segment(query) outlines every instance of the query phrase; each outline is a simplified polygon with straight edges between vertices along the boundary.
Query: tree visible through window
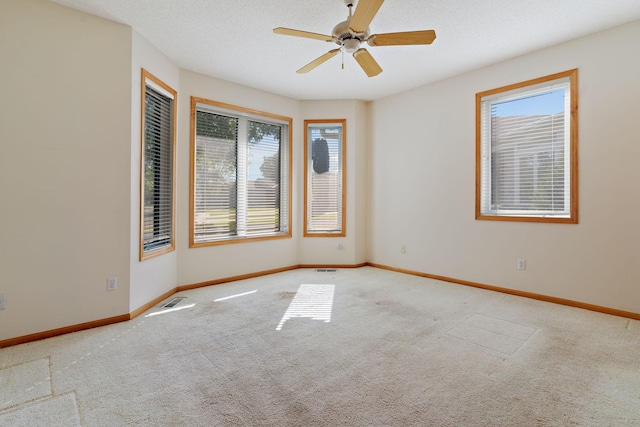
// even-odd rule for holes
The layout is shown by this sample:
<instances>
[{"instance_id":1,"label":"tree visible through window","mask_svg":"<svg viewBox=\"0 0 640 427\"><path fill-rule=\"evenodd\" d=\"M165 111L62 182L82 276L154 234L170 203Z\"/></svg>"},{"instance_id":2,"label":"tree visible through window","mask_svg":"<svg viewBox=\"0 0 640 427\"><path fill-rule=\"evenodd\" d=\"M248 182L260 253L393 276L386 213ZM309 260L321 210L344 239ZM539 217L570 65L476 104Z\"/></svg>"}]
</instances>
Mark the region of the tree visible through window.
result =
<instances>
[{"instance_id":1,"label":"tree visible through window","mask_svg":"<svg viewBox=\"0 0 640 427\"><path fill-rule=\"evenodd\" d=\"M476 218L482 219L559 222L577 223L577 69L477 94L477 177Z\"/></svg>"}]
</instances>

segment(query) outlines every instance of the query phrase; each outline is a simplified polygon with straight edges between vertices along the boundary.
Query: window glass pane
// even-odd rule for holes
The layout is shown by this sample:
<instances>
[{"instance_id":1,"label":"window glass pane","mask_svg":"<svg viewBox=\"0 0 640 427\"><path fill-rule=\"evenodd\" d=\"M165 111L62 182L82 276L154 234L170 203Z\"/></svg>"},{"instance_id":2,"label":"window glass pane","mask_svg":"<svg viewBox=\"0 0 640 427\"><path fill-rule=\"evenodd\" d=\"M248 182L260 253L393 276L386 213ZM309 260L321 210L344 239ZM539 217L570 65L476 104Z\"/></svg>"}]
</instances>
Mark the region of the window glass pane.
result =
<instances>
[{"instance_id":1,"label":"window glass pane","mask_svg":"<svg viewBox=\"0 0 640 427\"><path fill-rule=\"evenodd\" d=\"M280 147L282 127L278 125L249 121L248 172L247 201L247 234L256 234L280 231L280 175L281 170Z\"/></svg>"},{"instance_id":2,"label":"window glass pane","mask_svg":"<svg viewBox=\"0 0 640 427\"><path fill-rule=\"evenodd\" d=\"M195 199L194 236L196 241L208 240L216 237L236 234L236 216L237 200L236 193L237 169L236 164L238 125L238 119L222 115L202 111L198 111L196 122L195 182Z\"/></svg>"},{"instance_id":3,"label":"window glass pane","mask_svg":"<svg viewBox=\"0 0 640 427\"><path fill-rule=\"evenodd\" d=\"M173 194L173 100L146 85L144 104L144 128L143 201L143 218L142 222L143 252L149 252L172 244Z\"/></svg>"},{"instance_id":4,"label":"window glass pane","mask_svg":"<svg viewBox=\"0 0 640 427\"><path fill-rule=\"evenodd\" d=\"M564 152L565 148L564 121L565 90L563 88L505 102L491 103L492 198L491 203L492 210L544 211L564 213Z\"/></svg>"},{"instance_id":5,"label":"window glass pane","mask_svg":"<svg viewBox=\"0 0 640 427\"><path fill-rule=\"evenodd\" d=\"M343 123L314 123L307 125L307 133L306 198L305 213L307 233L317 233L322 234L331 233L342 235L343 225Z\"/></svg>"}]
</instances>

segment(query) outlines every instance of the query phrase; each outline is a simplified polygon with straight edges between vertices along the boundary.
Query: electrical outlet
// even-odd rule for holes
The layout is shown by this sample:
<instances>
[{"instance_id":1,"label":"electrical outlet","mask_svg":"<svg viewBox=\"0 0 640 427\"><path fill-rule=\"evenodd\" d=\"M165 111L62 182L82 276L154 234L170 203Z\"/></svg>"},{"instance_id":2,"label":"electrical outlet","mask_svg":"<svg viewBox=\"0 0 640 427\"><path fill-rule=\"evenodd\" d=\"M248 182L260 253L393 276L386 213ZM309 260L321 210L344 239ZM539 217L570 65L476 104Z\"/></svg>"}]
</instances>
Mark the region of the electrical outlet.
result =
<instances>
[{"instance_id":1,"label":"electrical outlet","mask_svg":"<svg viewBox=\"0 0 640 427\"><path fill-rule=\"evenodd\" d=\"M0 293L0 310L2 310L6 309L6 294L2 293L1 295Z\"/></svg>"},{"instance_id":2,"label":"electrical outlet","mask_svg":"<svg viewBox=\"0 0 640 427\"><path fill-rule=\"evenodd\" d=\"M517 259L517 269L520 270L525 270L526 268L526 260L524 259Z\"/></svg>"},{"instance_id":3,"label":"electrical outlet","mask_svg":"<svg viewBox=\"0 0 640 427\"><path fill-rule=\"evenodd\" d=\"M400 252L403 254L407 253L406 252L406 247L405 245L401 245L400 248Z\"/></svg>"},{"instance_id":4,"label":"electrical outlet","mask_svg":"<svg viewBox=\"0 0 640 427\"><path fill-rule=\"evenodd\" d=\"M113 291L117 289L117 277L108 277L107 282L107 291Z\"/></svg>"}]
</instances>

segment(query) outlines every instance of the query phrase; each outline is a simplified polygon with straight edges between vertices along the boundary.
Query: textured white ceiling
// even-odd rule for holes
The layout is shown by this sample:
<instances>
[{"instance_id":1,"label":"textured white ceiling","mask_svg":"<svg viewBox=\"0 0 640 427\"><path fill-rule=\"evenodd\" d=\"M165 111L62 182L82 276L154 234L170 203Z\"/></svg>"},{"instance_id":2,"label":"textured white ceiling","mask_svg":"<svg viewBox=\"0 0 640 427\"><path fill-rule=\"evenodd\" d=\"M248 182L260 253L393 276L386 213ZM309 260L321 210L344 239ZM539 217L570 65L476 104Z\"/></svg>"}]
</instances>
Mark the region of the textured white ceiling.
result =
<instances>
[{"instance_id":1,"label":"textured white ceiling","mask_svg":"<svg viewBox=\"0 0 640 427\"><path fill-rule=\"evenodd\" d=\"M330 35L333 27L347 18L348 10L343 0L50 0L57 3L129 25L148 40L180 67L256 88L302 100L321 99L352 99L373 100L532 51L640 18L640 0L386 0L371 24L371 33L378 33L435 29L438 37L431 46L392 46L367 48L385 71L376 77L368 78L350 55L345 55L343 71L340 54L307 74L299 75L294 71L336 46L328 42L273 34L272 29L280 26Z\"/></svg>"}]
</instances>

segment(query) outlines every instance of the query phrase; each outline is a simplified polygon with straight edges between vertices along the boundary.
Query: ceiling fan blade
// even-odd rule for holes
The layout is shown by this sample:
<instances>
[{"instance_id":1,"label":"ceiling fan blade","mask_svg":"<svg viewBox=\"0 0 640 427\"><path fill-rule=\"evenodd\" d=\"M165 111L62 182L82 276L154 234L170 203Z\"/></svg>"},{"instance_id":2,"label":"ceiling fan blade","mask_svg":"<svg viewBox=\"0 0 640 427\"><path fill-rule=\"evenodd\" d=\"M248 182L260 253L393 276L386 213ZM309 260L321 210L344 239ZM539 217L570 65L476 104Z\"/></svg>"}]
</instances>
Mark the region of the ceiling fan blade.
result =
<instances>
[{"instance_id":1,"label":"ceiling fan blade","mask_svg":"<svg viewBox=\"0 0 640 427\"><path fill-rule=\"evenodd\" d=\"M272 31L277 34L293 36L300 37L315 39L325 41L333 41L333 37L331 36L310 32L305 31L286 28L282 27L278 27Z\"/></svg>"},{"instance_id":2,"label":"ceiling fan blade","mask_svg":"<svg viewBox=\"0 0 640 427\"><path fill-rule=\"evenodd\" d=\"M382 69L379 65L367 50L363 48L359 48L353 55L353 56L364 71L369 77L373 77L381 73Z\"/></svg>"},{"instance_id":3,"label":"ceiling fan blade","mask_svg":"<svg viewBox=\"0 0 640 427\"><path fill-rule=\"evenodd\" d=\"M309 63L295 72L299 74L307 73L328 60L335 56L341 49L333 49L316 59Z\"/></svg>"},{"instance_id":4,"label":"ceiling fan blade","mask_svg":"<svg viewBox=\"0 0 640 427\"><path fill-rule=\"evenodd\" d=\"M434 30L424 30L422 31L399 32L393 33L388 33L372 35L367 39L367 43L371 46L381 46L404 45L419 45L430 44L436 39L436 34Z\"/></svg>"},{"instance_id":5,"label":"ceiling fan blade","mask_svg":"<svg viewBox=\"0 0 640 427\"><path fill-rule=\"evenodd\" d=\"M366 32L371 22L381 6L384 0L359 0L357 4L356 9L350 22L349 27L354 33L362 33Z\"/></svg>"}]
</instances>

